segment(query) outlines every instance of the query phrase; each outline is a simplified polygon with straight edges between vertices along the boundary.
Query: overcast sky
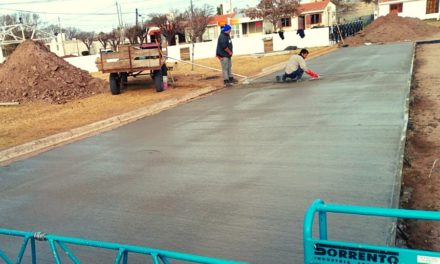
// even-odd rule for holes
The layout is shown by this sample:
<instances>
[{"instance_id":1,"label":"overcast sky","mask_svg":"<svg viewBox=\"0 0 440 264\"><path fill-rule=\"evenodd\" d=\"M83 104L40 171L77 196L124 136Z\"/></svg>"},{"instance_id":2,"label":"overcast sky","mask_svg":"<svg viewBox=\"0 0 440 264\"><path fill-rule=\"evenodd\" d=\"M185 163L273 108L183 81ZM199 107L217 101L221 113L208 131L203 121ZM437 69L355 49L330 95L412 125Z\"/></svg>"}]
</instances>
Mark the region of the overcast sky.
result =
<instances>
[{"instance_id":1,"label":"overcast sky","mask_svg":"<svg viewBox=\"0 0 440 264\"><path fill-rule=\"evenodd\" d=\"M61 27L73 26L85 31L108 32L118 25L118 17L116 11L116 0L0 0L0 15L16 13L20 10L27 11L39 14L43 21L52 24L58 24L58 18L60 19ZM124 24L134 25L135 21L135 9L137 8L140 15L139 20L148 18L148 14L155 13L165 13L172 9L184 10L190 6L190 0L118 0L122 10ZM193 0L193 5L201 7L205 4L213 6L214 8L222 3L229 2L228 0ZM258 4L259 0L231 0L232 6L242 8L248 6L254 6Z\"/></svg>"}]
</instances>

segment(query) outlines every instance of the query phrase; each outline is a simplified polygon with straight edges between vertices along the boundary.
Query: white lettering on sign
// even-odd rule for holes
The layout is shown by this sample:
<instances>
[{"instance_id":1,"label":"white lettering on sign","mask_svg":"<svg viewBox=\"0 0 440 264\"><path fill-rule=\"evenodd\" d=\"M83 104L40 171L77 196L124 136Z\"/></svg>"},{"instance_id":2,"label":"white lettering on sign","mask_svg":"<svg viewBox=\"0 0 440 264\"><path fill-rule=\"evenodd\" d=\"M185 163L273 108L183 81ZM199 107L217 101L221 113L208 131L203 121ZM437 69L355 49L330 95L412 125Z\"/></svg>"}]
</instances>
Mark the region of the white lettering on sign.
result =
<instances>
[{"instance_id":1,"label":"white lettering on sign","mask_svg":"<svg viewBox=\"0 0 440 264\"><path fill-rule=\"evenodd\" d=\"M440 258L436 257L424 256L417 256L417 263L430 264L440 264Z\"/></svg>"}]
</instances>

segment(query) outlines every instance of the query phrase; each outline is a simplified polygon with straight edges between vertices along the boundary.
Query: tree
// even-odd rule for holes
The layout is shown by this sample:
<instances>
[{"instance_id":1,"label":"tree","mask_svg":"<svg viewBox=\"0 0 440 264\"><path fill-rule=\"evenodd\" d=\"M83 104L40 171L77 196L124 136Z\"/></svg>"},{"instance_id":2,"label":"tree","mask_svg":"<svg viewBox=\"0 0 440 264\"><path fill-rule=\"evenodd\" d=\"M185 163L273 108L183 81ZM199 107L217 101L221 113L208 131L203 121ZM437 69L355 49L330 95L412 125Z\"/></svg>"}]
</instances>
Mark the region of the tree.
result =
<instances>
[{"instance_id":1,"label":"tree","mask_svg":"<svg viewBox=\"0 0 440 264\"><path fill-rule=\"evenodd\" d=\"M101 32L99 33L97 38L99 42L100 42L104 49L107 49L107 47L109 43L109 39L110 37L108 33Z\"/></svg>"},{"instance_id":2,"label":"tree","mask_svg":"<svg viewBox=\"0 0 440 264\"><path fill-rule=\"evenodd\" d=\"M150 19L148 22L149 25L153 25L159 27L162 35L166 38L168 44L171 45L175 42L175 34L184 34L184 27L185 21L184 15L175 10L167 14L150 14Z\"/></svg>"},{"instance_id":3,"label":"tree","mask_svg":"<svg viewBox=\"0 0 440 264\"><path fill-rule=\"evenodd\" d=\"M206 29L211 17L213 13L213 8L210 6L205 4L202 8L194 8L192 6L184 13L183 17L189 22L189 26L188 30L185 30L185 34L188 34L192 44L192 54L191 58L194 62L194 57L195 43L198 39L202 40L202 36ZM194 70L194 64L192 64L192 70Z\"/></svg>"},{"instance_id":4,"label":"tree","mask_svg":"<svg viewBox=\"0 0 440 264\"><path fill-rule=\"evenodd\" d=\"M75 36L81 31L77 28L73 27L66 27L65 30L65 35L66 39L72 40L71 39L75 38Z\"/></svg>"},{"instance_id":5,"label":"tree","mask_svg":"<svg viewBox=\"0 0 440 264\"><path fill-rule=\"evenodd\" d=\"M90 49L93 42L95 33L93 32L78 32L75 36L76 38L80 40L85 44L88 51L90 52Z\"/></svg>"},{"instance_id":6,"label":"tree","mask_svg":"<svg viewBox=\"0 0 440 264\"><path fill-rule=\"evenodd\" d=\"M213 13L213 9L210 5L205 5L200 8L194 7L192 11L190 7L184 14L184 18L189 21L189 29L185 31L188 35L192 43L194 43L198 40L201 40L202 36L206 29L211 17Z\"/></svg>"},{"instance_id":7,"label":"tree","mask_svg":"<svg viewBox=\"0 0 440 264\"><path fill-rule=\"evenodd\" d=\"M136 25L126 29L126 36L131 44L140 44L144 43L146 31L146 28L143 28L137 25Z\"/></svg>"},{"instance_id":8,"label":"tree","mask_svg":"<svg viewBox=\"0 0 440 264\"><path fill-rule=\"evenodd\" d=\"M112 48L113 51L117 51L117 47L120 43L121 39L121 34L119 29L114 29L108 34L109 40L108 38L109 43Z\"/></svg>"},{"instance_id":9,"label":"tree","mask_svg":"<svg viewBox=\"0 0 440 264\"><path fill-rule=\"evenodd\" d=\"M353 9L354 3L351 2L346 0L331 0L336 6L337 13L342 13L347 12Z\"/></svg>"},{"instance_id":10,"label":"tree","mask_svg":"<svg viewBox=\"0 0 440 264\"><path fill-rule=\"evenodd\" d=\"M282 29L281 19L299 15L300 13L299 6L299 2L296 0L261 0L259 4L256 7L245 9L243 13L251 19L260 18L267 20L271 22L275 31L278 31L278 29Z\"/></svg>"}]
</instances>

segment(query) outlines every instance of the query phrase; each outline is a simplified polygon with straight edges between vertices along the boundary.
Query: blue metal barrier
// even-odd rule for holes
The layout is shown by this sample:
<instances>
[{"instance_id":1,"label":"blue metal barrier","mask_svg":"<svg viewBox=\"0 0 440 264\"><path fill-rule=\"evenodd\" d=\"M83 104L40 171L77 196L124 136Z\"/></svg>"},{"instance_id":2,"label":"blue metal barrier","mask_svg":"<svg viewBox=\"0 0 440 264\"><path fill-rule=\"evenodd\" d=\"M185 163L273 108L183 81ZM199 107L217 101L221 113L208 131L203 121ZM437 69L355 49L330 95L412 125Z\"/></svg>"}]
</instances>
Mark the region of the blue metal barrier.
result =
<instances>
[{"instance_id":1,"label":"blue metal barrier","mask_svg":"<svg viewBox=\"0 0 440 264\"><path fill-rule=\"evenodd\" d=\"M87 240L76 238L45 234L40 232L28 232L4 229L0 229L0 235L19 237L23 238L18 254L14 262L0 249L0 260L3 260L6 264L21 263L28 244L30 241L32 264L36 264L37 262L36 241L45 241L49 243L56 264L62 264L58 249L62 250L72 263L77 264L81 263L68 246L69 245L75 245L113 250L117 252L114 262L115 264L128 263L128 254L131 253L150 256L154 264L167 264L171 263L171 260L178 260L192 263L215 264L244 264L246 263L218 259L175 252L138 246L113 243L98 241Z\"/></svg>"},{"instance_id":2,"label":"blue metal barrier","mask_svg":"<svg viewBox=\"0 0 440 264\"><path fill-rule=\"evenodd\" d=\"M305 215L303 234L304 242L304 264L332 264L336 263L365 264L375 264L379 263L392 264L440 263L440 252L435 252L402 248L372 245L328 240L327 235L327 213L334 213L400 218L440 221L440 212L397 209L379 208L355 206L325 204L322 200L316 200L309 208ZM319 238L313 238L312 231L315 214L318 214Z\"/></svg>"}]
</instances>

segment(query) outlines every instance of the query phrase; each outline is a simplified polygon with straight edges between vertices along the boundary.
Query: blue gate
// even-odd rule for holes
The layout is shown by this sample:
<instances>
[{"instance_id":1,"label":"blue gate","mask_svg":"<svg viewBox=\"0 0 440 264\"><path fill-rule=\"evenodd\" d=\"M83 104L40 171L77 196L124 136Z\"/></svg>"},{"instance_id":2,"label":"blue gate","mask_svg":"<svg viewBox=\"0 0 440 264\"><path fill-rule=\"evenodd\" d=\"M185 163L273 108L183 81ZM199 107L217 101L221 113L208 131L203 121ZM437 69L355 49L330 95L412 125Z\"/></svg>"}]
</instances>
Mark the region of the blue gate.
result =
<instances>
[{"instance_id":1,"label":"blue gate","mask_svg":"<svg viewBox=\"0 0 440 264\"><path fill-rule=\"evenodd\" d=\"M21 263L27 247L30 242L32 264L37 264L37 258L36 241L44 241L49 243L54 259L56 264L61 264L61 258L58 250L60 249L71 261L71 263L77 264L81 263L68 246L69 245L75 245L112 250L116 252L114 264L128 264L128 253L145 255L152 260L154 264L170 264L172 259L192 263L217 264L244 264L246 263L218 259L175 252L138 246L96 241L46 234L39 232L28 232L4 229L0 229L0 235L19 237L23 239L16 259L13 261L0 249L0 260L3 260L6 264Z\"/></svg>"},{"instance_id":2,"label":"blue gate","mask_svg":"<svg viewBox=\"0 0 440 264\"><path fill-rule=\"evenodd\" d=\"M322 200L316 200L310 207L305 215L303 232L304 254L304 264L333 264L337 263L364 264L376 264L380 263L393 264L414 264L419 263L432 264L436 264L440 263L440 252L425 251L402 248L370 245L330 240L327 237L327 213L333 213L361 215L397 218L403 218L440 221L440 212L397 209L379 208L355 206L325 204ZM319 238L313 238L312 231L315 214L318 214L318 222Z\"/></svg>"}]
</instances>

